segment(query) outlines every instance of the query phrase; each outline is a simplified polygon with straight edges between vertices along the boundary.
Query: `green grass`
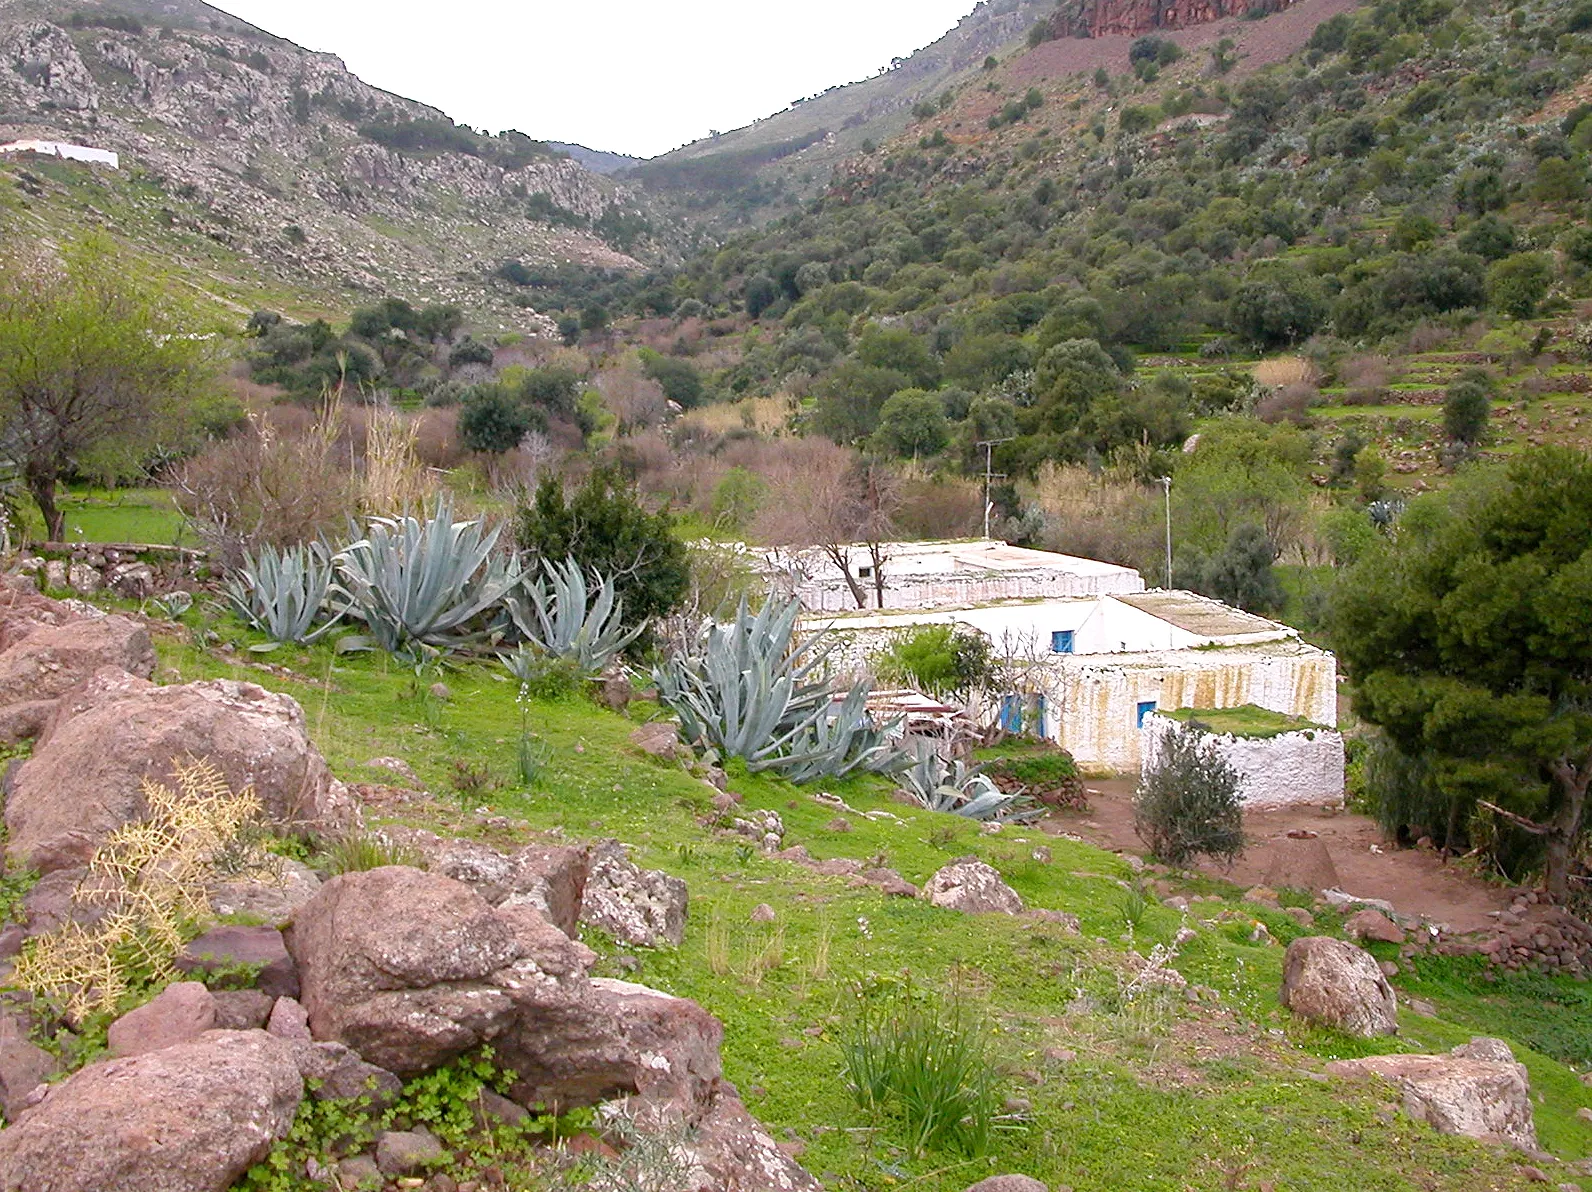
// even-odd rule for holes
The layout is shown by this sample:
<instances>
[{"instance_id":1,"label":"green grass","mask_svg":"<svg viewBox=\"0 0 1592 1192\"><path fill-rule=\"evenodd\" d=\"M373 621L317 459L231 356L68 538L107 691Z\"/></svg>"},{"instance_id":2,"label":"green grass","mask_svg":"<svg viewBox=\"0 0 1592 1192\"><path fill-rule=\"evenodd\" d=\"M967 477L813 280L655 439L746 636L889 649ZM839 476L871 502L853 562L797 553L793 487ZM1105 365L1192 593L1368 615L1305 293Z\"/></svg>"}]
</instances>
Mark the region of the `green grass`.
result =
<instances>
[{"instance_id":1,"label":"green grass","mask_svg":"<svg viewBox=\"0 0 1592 1192\"><path fill-rule=\"evenodd\" d=\"M1362 1053L1365 1045L1291 1022L1277 1003L1283 944L1305 931L1284 914L1233 902L1196 904L1196 938L1181 949L1175 967L1217 999L1192 1008L1178 993L1126 997L1125 951L1171 942L1185 918L1152 898L1124 918L1125 888L1135 875L1121 857L1028 828L983 835L976 824L894 803L885 784L864 778L822 787L848 804L843 811L780 779L729 767L744 808L778 811L790 843L817 855L883 862L918 884L953 858L974 853L994 865L1031 906L1077 913L1083 932L1069 936L1060 925L1000 916L975 919L810 872L712 828L711 789L680 764L649 760L627 744L636 721L657 712L642 702L623 718L576 699L532 704L528 725L551 749L534 791L517 784L519 713L502 668L468 665L444 674L453 696L439 707L421 698L432 681L379 655L337 658L328 647L282 649L263 660L196 649L187 631L160 636L161 663L188 678L234 676L295 695L335 773L353 782L383 781L364 762L381 754L404 757L435 794L432 802L369 814L510 847L533 830L624 839L640 862L684 878L692 896L686 940L679 949L623 949L597 938L598 975L625 977L698 1001L725 1023L724 1069L777 1139L802 1142L804 1164L833 1189L955 1192L987 1174L1015 1170L1083 1192L1278 1188L1302 1191L1522 1188L1514 1156L1417 1127L1393 1112L1388 1090L1330 1086L1310 1077L1330 1055ZM924 990L955 991L988 1020L1000 1100L1028 1108L1006 1116L981 1157L931 1148L915 1158L903 1117L859 1105L845 1087L841 1042L854 1019L858 990L897 990L907 981ZM1568 1158L1585 1151L1574 1110L1592 1099L1560 1061L1532 1050L1506 1017L1485 1029L1515 1041L1545 1100L1536 1109L1546 1143ZM502 781L461 804L448 785L455 758L486 766ZM1438 1025L1460 1042L1478 1005L1458 990L1432 994L1454 1017ZM1248 943L1256 919L1265 922L1278 944ZM239 648L257 639L225 623L219 631ZM761 902L777 909L774 923L750 919ZM1431 1032L1381 1048L1425 1043Z\"/></svg>"},{"instance_id":2,"label":"green grass","mask_svg":"<svg viewBox=\"0 0 1592 1192\"><path fill-rule=\"evenodd\" d=\"M156 488L108 489L85 488L62 491L58 501L66 519L65 537L68 542L119 543L158 545L192 545L191 539L183 538L184 523L167 490ZM40 522L33 530L39 534L43 528Z\"/></svg>"},{"instance_id":3,"label":"green grass","mask_svg":"<svg viewBox=\"0 0 1592 1192\"><path fill-rule=\"evenodd\" d=\"M1186 723L1197 723L1214 733L1253 739L1269 739L1286 733L1307 730L1324 730L1325 726L1304 719L1247 704L1231 708L1213 709L1181 708L1164 710L1161 714Z\"/></svg>"}]
</instances>

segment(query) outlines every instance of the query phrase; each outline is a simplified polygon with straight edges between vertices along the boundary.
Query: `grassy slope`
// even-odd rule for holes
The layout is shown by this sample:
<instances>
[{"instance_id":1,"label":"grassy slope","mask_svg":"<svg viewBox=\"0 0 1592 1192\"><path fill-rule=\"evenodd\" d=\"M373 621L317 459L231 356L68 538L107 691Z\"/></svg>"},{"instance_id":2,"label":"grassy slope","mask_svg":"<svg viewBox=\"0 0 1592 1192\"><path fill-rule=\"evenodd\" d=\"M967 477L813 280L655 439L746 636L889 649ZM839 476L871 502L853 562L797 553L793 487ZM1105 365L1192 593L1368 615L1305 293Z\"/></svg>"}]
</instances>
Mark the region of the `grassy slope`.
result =
<instances>
[{"instance_id":1,"label":"grassy slope","mask_svg":"<svg viewBox=\"0 0 1592 1192\"><path fill-rule=\"evenodd\" d=\"M525 831L493 825L473 808L580 839L610 833L634 845L639 862L681 875L692 889L691 921L684 947L621 960L598 940L601 973L628 976L698 1000L726 1022L725 1069L778 1137L805 1144L804 1162L831 1187L955 1190L992 1171L1019 1170L1076 1189L1466 1189L1523 1187L1513 1155L1435 1134L1395 1113L1388 1093L1327 1087L1317 1075L1321 1059L1396 1046L1355 1042L1286 1021L1276 1003L1282 948L1247 943L1257 914L1283 943L1302 930L1287 916L1235 905L1197 904L1206 925L1176 962L1191 982L1219 991L1220 1002L1193 1010L1179 997L1121 999L1126 866L1121 859L1078 843L1049 837L1050 861L1034 858L1040 835L1029 830L981 836L970 824L900 806L863 782L834 788L855 809L889 816L841 815L779 779L735 777L747 807L778 810L793 842L821 857L881 858L917 883L952 858L974 852L996 865L1032 905L1076 912L1084 934L1071 938L1052 925L1000 918L973 920L914 901L888 898L762 855L708 828L710 789L679 767L646 761L626 744L632 722L578 701L530 706L526 723L555 749L549 776L532 792L505 787L462 804L448 790L453 759L487 765L507 779L521 725L510 684L475 666L447 675L454 698L440 707L418 696L433 682L378 656L335 660L328 649L255 656L196 650L187 631L160 640L164 679L236 676L296 695L335 771L351 781L381 781L363 762L382 753L405 757L439 796L416 805L388 805L392 818L508 844ZM1030 1125L1002 1136L990 1157L904 1156L889 1129L855 1109L842 1085L835 1039L857 985L896 981L909 971L917 981L958 986L990 1008L1014 1095L1032 1103ZM1537 1052L1522 1052L1542 1101L1536 1111L1543 1142L1567 1159L1587 1154L1588 1129L1572 1115L1592 1098L1566 1067ZM1405 1045L1449 1046L1468 1037L1474 1021L1508 1037L1517 1021L1505 1005L1490 1015L1462 990L1428 982L1419 987L1466 1026L1405 1016ZM1181 918L1152 901L1133 932L1140 950L1171 939ZM1559 1046L1562 1023L1522 1033L1544 1046ZM750 922L751 908L764 901L779 911L774 924Z\"/></svg>"}]
</instances>

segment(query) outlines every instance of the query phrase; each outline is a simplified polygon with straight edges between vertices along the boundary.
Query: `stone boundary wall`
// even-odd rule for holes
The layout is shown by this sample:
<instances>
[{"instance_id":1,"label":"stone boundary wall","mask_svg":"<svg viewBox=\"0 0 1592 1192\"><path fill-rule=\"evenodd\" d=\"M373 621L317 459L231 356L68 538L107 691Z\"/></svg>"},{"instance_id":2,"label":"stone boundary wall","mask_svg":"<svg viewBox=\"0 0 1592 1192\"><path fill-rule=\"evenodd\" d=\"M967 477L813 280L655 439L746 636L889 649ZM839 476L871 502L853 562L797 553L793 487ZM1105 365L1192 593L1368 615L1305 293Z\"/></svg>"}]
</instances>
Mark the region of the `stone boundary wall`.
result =
<instances>
[{"instance_id":1,"label":"stone boundary wall","mask_svg":"<svg viewBox=\"0 0 1592 1192\"><path fill-rule=\"evenodd\" d=\"M191 589L197 582L211 577L211 570L202 551L166 545L43 542L22 550L14 570L35 580L41 592L71 592L78 596L91 597L107 589L124 598L143 599L179 588Z\"/></svg>"},{"instance_id":2,"label":"stone boundary wall","mask_svg":"<svg viewBox=\"0 0 1592 1192\"><path fill-rule=\"evenodd\" d=\"M1246 807L1271 807L1287 805L1337 803L1343 800L1345 755L1343 737L1332 729L1307 729L1262 739L1238 737L1228 734L1207 734L1242 778L1241 799ZM1151 765L1158 756L1163 739L1179 721L1160 715L1147 716L1142 731L1141 748L1145 766Z\"/></svg>"}]
</instances>

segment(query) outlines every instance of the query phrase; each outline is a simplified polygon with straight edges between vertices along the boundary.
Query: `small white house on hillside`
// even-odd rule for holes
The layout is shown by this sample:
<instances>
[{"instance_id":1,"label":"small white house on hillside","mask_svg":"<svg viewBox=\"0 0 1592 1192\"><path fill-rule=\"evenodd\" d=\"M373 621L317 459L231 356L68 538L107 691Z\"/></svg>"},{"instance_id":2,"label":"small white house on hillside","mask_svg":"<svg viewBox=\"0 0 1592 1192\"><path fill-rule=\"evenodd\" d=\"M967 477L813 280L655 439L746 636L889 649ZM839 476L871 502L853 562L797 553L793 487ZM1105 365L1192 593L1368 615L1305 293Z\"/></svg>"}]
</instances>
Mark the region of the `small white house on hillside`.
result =
<instances>
[{"instance_id":1,"label":"small white house on hillside","mask_svg":"<svg viewBox=\"0 0 1592 1192\"><path fill-rule=\"evenodd\" d=\"M809 619L810 628L831 627L848 664L860 669L903 631L931 624L952 624L976 630L990 642L1003 676L1002 685L971 710L984 722L1031 731L1057 741L1088 768L1121 772L1138 770L1143 754L1143 725L1156 709L1257 706L1327 726L1336 725L1336 665L1334 655L1302 641L1293 628L1187 591L1145 591L1136 571L1044 552L1024 551L1028 583L1047 575L1077 574L1078 562L1102 569L1090 577L1128 589L1049 597L947 600L934 607L870 609L834 614L821 603ZM902 583L920 599L937 589L951 594L976 587L972 582L939 589L908 571ZM911 547L947 546L964 556L968 544L917 544ZM943 574L926 565L919 574Z\"/></svg>"},{"instance_id":2,"label":"small white house on hillside","mask_svg":"<svg viewBox=\"0 0 1592 1192\"><path fill-rule=\"evenodd\" d=\"M119 169L119 154L113 151L61 142L36 139L24 139L0 145L0 154L31 153L87 163L107 166L113 169Z\"/></svg>"}]
</instances>

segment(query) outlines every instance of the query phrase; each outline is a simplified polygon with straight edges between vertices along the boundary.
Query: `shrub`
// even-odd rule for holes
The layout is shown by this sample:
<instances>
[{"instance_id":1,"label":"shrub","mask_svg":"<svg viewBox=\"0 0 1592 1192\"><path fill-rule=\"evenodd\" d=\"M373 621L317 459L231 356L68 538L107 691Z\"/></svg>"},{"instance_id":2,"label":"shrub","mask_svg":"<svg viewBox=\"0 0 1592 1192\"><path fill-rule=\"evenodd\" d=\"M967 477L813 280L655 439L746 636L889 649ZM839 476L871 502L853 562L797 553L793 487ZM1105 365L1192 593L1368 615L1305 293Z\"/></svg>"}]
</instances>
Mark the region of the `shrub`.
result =
<instances>
[{"instance_id":1,"label":"shrub","mask_svg":"<svg viewBox=\"0 0 1592 1192\"><path fill-rule=\"evenodd\" d=\"M873 660L874 670L884 682L908 682L924 691L944 698L965 699L992 680L994 666L990 644L987 638L976 630L959 628L949 625L932 625L901 632L885 651Z\"/></svg>"},{"instance_id":2,"label":"shrub","mask_svg":"<svg viewBox=\"0 0 1592 1192\"><path fill-rule=\"evenodd\" d=\"M500 455L517 447L533 427L530 412L500 385L488 385L477 388L467 399L459 415L457 425L461 440L470 450Z\"/></svg>"},{"instance_id":3,"label":"shrub","mask_svg":"<svg viewBox=\"0 0 1592 1192\"><path fill-rule=\"evenodd\" d=\"M96 850L74 895L81 904L103 908L105 914L91 927L71 920L30 942L16 963L11 983L57 1003L74 1023L93 1012L114 1013L128 994L173 977L172 962L193 928L210 913L207 889L218 880L272 864L252 834L262 808L251 788L235 793L215 765L191 758L173 765L174 783L171 787L146 778L141 786L147 817L116 830Z\"/></svg>"},{"instance_id":4,"label":"shrub","mask_svg":"<svg viewBox=\"0 0 1592 1192\"><path fill-rule=\"evenodd\" d=\"M1463 379L1448 387L1444 401L1444 430L1450 442L1474 445L1484 436L1491 413L1491 390L1479 380Z\"/></svg>"},{"instance_id":5,"label":"shrub","mask_svg":"<svg viewBox=\"0 0 1592 1192\"><path fill-rule=\"evenodd\" d=\"M315 541L345 526L357 507L357 488L337 446L335 420L326 419L305 435L262 434L252 428L242 435L214 445L179 467L172 476L176 503L213 559L227 567L236 567L247 553L270 547L284 548Z\"/></svg>"},{"instance_id":6,"label":"shrub","mask_svg":"<svg viewBox=\"0 0 1592 1192\"><path fill-rule=\"evenodd\" d=\"M1209 855L1230 864L1244 848L1239 775L1221 755L1216 743L1192 725L1176 725L1163 737L1155 759L1144 768L1134 799L1134 830L1158 860L1171 865L1182 865L1200 855Z\"/></svg>"}]
</instances>

